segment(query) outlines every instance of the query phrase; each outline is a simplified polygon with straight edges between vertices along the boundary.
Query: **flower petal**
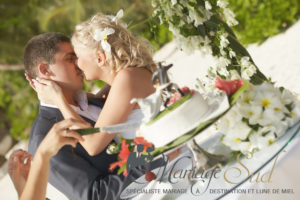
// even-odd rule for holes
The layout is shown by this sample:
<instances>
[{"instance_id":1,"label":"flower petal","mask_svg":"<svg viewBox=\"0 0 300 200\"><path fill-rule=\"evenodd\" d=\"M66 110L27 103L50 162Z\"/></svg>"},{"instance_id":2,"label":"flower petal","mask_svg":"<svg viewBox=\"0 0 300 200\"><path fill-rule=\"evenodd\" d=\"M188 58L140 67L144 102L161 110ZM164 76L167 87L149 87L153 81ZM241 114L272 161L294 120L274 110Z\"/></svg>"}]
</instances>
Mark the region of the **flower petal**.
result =
<instances>
[{"instance_id":1,"label":"flower petal","mask_svg":"<svg viewBox=\"0 0 300 200\"><path fill-rule=\"evenodd\" d=\"M100 29L96 29L93 36L94 40L99 41L103 39L103 34L101 30Z\"/></svg>"},{"instance_id":2,"label":"flower petal","mask_svg":"<svg viewBox=\"0 0 300 200\"><path fill-rule=\"evenodd\" d=\"M111 47L109 43L105 40L102 40L101 43L101 45L104 51L109 52L111 51Z\"/></svg>"},{"instance_id":3,"label":"flower petal","mask_svg":"<svg viewBox=\"0 0 300 200\"><path fill-rule=\"evenodd\" d=\"M105 27L104 32L106 35L110 35L116 32L115 31L113 28L112 28L106 28Z\"/></svg>"},{"instance_id":4,"label":"flower petal","mask_svg":"<svg viewBox=\"0 0 300 200\"><path fill-rule=\"evenodd\" d=\"M111 172L117 167L121 167L122 166L124 162L122 161L118 161L111 163L109 166L109 171Z\"/></svg>"},{"instance_id":5,"label":"flower petal","mask_svg":"<svg viewBox=\"0 0 300 200\"><path fill-rule=\"evenodd\" d=\"M116 15L117 16L113 17L114 18L111 20L115 22L123 17L124 13L123 9L120 9Z\"/></svg>"}]
</instances>

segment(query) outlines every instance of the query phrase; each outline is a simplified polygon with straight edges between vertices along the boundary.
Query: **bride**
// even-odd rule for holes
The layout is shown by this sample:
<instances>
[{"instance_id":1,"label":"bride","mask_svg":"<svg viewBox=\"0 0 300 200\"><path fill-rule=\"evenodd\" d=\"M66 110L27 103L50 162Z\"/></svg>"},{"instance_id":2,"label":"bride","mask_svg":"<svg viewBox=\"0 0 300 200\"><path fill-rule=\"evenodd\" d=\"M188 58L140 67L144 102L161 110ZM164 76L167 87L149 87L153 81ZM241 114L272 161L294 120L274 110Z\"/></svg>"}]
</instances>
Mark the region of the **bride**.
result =
<instances>
[{"instance_id":1,"label":"bride","mask_svg":"<svg viewBox=\"0 0 300 200\"><path fill-rule=\"evenodd\" d=\"M95 127L102 127L132 121L142 120L143 114L137 103L130 104L131 99L136 98L144 98L156 91L152 84L152 74L157 68L152 58L151 46L149 42L134 36L124 27L120 21L120 16L123 12L119 12L116 17L105 15L99 13L88 20L76 26L72 39L74 50L78 58L77 62L78 66L83 72L87 81L100 80L105 82L111 87L104 106L96 122ZM34 82L39 98L44 102L55 104L61 111L65 119L71 118L82 119L71 107L67 102L57 84L51 80L39 79ZM121 137L116 133L112 133L103 132L84 136L84 141L79 142L92 157L93 156L103 151L108 144L114 139L118 142ZM121 133L122 137L135 138L135 131L128 133Z\"/></svg>"}]
</instances>

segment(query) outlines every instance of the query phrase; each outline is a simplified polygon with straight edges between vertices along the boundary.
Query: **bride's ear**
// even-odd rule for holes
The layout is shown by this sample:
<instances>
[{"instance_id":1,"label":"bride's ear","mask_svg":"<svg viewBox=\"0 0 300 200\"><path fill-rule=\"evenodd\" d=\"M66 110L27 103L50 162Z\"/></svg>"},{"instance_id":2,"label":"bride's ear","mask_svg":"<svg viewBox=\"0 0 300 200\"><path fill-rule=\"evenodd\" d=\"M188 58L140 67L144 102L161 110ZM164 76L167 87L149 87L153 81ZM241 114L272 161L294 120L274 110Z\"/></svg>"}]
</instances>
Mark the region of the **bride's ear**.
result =
<instances>
[{"instance_id":1,"label":"bride's ear","mask_svg":"<svg viewBox=\"0 0 300 200\"><path fill-rule=\"evenodd\" d=\"M96 52L96 56L98 68L99 67L105 66L104 65L106 62L106 57L104 52L99 50L99 51Z\"/></svg>"},{"instance_id":2,"label":"bride's ear","mask_svg":"<svg viewBox=\"0 0 300 200\"><path fill-rule=\"evenodd\" d=\"M44 63L40 63L38 66L38 73L43 77L49 77L51 75L49 65Z\"/></svg>"}]
</instances>

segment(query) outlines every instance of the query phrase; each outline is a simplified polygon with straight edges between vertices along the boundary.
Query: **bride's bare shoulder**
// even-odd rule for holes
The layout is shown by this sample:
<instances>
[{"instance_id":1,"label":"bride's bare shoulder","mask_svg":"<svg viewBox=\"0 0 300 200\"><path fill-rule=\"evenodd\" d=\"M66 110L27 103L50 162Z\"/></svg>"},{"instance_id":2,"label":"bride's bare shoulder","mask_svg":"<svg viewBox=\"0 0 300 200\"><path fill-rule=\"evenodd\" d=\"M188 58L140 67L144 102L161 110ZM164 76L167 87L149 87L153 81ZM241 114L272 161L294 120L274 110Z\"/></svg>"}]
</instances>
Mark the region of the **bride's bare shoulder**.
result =
<instances>
[{"instance_id":1,"label":"bride's bare shoulder","mask_svg":"<svg viewBox=\"0 0 300 200\"><path fill-rule=\"evenodd\" d=\"M117 73L113 82L113 84L122 85L123 87L127 87L127 89L132 89L136 92L133 93L139 93L137 94L144 93L150 93L154 91L155 90L152 84L152 73L146 69L145 68L129 67L121 70Z\"/></svg>"},{"instance_id":2,"label":"bride's bare shoulder","mask_svg":"<svg viewBox=\"0 0 300 200\"><path fill-rule=\"evenodd\" d=\"M152 73L146 69L145 68L131 67L126 67L128 68L121 69L117 74L115 78L115 80L127 80L132 82L139 81L147 81L152 80Z\"/></svg>"}]
</instances>

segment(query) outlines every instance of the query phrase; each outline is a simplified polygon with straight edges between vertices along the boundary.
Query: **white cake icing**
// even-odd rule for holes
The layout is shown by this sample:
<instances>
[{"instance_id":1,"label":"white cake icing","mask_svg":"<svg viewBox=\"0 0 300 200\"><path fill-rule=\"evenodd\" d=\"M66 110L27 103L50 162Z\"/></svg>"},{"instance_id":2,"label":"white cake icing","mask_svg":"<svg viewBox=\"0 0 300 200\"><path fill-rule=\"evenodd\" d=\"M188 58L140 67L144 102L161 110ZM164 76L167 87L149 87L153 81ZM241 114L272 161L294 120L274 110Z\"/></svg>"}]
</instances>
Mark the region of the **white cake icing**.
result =
<instances>
[{"instance_id":1,"label":"white cake icing","mask_svg":"<svg viewBox=\"0 0 300 200\"><path fill-rule=\"evenodd\" d=\"M151 142L157 147L163 146L189 131L197 126L201 123L201 120L208 110L209 106L207 102L202 97L199 92L195 92L190 98L173 110L172 110L164 116L159 119L148 125L143 123L140 128L140 133L146 140Z\"/></svg>"}]
</instances>

